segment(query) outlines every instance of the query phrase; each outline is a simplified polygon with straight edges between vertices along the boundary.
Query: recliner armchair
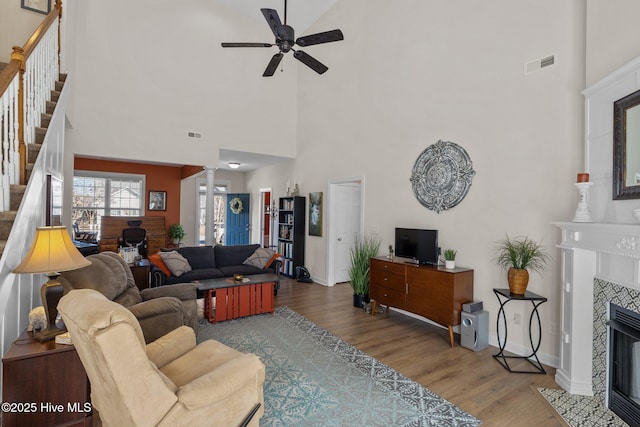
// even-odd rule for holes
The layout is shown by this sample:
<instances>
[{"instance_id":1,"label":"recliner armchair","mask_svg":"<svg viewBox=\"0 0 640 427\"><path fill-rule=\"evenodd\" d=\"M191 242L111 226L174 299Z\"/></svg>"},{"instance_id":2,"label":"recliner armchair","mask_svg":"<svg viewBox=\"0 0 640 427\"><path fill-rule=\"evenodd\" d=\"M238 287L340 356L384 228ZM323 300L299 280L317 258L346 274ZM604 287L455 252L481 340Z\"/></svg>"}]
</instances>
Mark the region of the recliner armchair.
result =
<instances>
[{"instance_id":1,"label":"recliner armchair","mask_svg":"<svg viewBox=\"0 0 640 427\"><path fill-rule=\"evenodd\" d=\"M61 273L59 280L63 286L65 295L74 289L93 289L99 291L109 299L126 307L133 313L140 323L146 343L150 342L183 325L189 326L197 333L197 291L195 283L186 283L158 288L151 288L140 291L136 285L130 268L122 258L113 252L103 252L86 257L93 263L83 268Z\"/></svg>"},{"instance_id":2,"label":"recliner armchair","mask_svg":"<svg viewBox=\"0 0 640 427\"><path fill-rule=\"evenodd\" d=\"M132 313L95 290L72 290L60 300L58 307L91 383L92 404L104 426L232 426L245 425L257 427L264 412L263 386L265 375L265 367L256 355L241 353L214 340L207 340L197 345L194 331L184 325L146 346L139 325Z\"/></svg>"}]
</instances>

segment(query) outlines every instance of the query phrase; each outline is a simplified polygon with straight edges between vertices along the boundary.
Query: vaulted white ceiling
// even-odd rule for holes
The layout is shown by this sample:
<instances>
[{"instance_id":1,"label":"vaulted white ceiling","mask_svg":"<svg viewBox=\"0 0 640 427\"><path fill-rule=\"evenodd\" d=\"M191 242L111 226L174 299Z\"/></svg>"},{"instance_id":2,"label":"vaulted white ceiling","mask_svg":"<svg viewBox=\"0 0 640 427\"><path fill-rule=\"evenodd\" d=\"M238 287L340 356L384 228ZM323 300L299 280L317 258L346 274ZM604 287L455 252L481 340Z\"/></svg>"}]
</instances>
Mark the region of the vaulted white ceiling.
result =
<instances>
[{"instance_id":1,"label":"vaulted white ceiling","mask_svg":"<svg viewBox=\"0 0 640 427\"><path fill-rule=\"evenodd\" d=\"M277 47L228 49L220 47L220 42L276 42L260 8L274 8L284 21L284 0L185 0L180 2L143 0L138 2L78 2L76 11L68 12L68 16L75 17L70 48L76 87L75 105L84 107L69 110L70 120L75 125L69 135L77 155L112 156L116 158L143 158L151 162L173 162L177 164L201 164L226 168L229 161L238 161L256 168L296 156L298 85L298 69L315 74L288 54L281 62L277 76L266 78L261 76ZM336 4L338 0L288 0L287 23L301 36L334 28L318 28L318 22ZM201 134L199 139L188 138L188 134ZM108 123L122 123L117 130ZM324 49L318 45L313 52L320 53ZM328 56L321 54L318 59L325 60ZM259 154L252 159L250 152ZM115 24L119 31L111 31Z\"/></svg>"},{"instance_id":2,"label":"vaulted white ceiling","mask_svg":"<svg viewBox=\"0 0 640 427\"><path fill-rule=\"evenodd\" d=\"M245 24L234 28L227 28L223 34L224 41L233 42L273 42L273 36L260 10L262 8L269 8L277 10L281 20L285 21L284 0L264 0L259 2L244 0L223 0L230 10L235 11L240 15L244 15ZM308 28L321 16L335 4L337 0L287 0L286 23L295 29L297 37L309 34ZM228 165L229 162L241 162L241 167L235 171L247 171L283 161L287 158L261 154L224 149L220 151L219 168L231 170ZM256 69L255 73L262 73L262 69Z\"/></svg>"},{"instance_id":3,"label":"vaulted white ceiling","mask_svg":"<svg viewBox=\"0 0 640 427\"><path fill-rule=\"evenodd\" d=\"M338 0L287 0L287 24L293 26L298 36L306 35L306 30L321 16L335 4ZM265 20L260 10L262 8L268 8L277 10L283 23L284 21L284 0L262 0L257 2L250 0L223 0L230 9L234 9L247 16L247 26L251 23L256 23L256 25L264 25L266 38L265 41L271 41L272 37Z\"/></svg>"}]
</instances>

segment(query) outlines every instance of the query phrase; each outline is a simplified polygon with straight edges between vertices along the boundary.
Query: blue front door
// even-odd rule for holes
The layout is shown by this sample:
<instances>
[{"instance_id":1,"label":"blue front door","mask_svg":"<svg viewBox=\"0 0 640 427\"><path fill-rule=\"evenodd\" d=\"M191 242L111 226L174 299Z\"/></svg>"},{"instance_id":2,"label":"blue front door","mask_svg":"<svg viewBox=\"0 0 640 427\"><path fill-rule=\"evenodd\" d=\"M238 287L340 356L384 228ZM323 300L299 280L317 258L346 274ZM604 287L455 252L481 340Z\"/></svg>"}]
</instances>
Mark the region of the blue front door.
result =
<instances>
[{"instance_id":1,"label":"blue front door","mask_svg":"<svg viewBox=\"0 0 640 427\"><path fill-rule=\"evenodd\" d=\"M250 194L227 194L225 245L235 245L248 244L250 237Z\"/></svg>"}]
</instances>

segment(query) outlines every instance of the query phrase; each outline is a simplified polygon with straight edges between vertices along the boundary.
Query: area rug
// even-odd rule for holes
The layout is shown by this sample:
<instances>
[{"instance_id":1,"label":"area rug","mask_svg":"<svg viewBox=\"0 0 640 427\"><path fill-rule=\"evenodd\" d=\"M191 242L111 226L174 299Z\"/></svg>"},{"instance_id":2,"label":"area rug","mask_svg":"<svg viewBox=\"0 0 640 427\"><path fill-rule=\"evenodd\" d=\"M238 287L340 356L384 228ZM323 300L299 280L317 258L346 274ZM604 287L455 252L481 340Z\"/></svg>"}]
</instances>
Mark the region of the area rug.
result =
<instances>
[{"instance_id":1,"label":"area rug","mask_svg":"<svg viewBox=\"0 0 640 427\"><path fill-rule=\"evenodd\" d=\"M201 320L197 341L212 338L240 351L256 353L266 365L266 378L264 388L265 412L260 424L264 426L475 426L482 424L479 420L420 385L318 326L289 308L277 308L273 315L267 314L213 324Z\"/></svg>"},{"instance_id":2,"label":"area rug","mask_svg":"<svg viewBox=\"0 0 640 427\"><path fill-rule=\"evenodd\" d=\"M543 388L537 388L541 395L562 418L570 427L625 427L629 425L620 419L616 414L603 405L602 401L598 398L590 396L573 395L563 390Z\"/></svg>"}]
</instances>

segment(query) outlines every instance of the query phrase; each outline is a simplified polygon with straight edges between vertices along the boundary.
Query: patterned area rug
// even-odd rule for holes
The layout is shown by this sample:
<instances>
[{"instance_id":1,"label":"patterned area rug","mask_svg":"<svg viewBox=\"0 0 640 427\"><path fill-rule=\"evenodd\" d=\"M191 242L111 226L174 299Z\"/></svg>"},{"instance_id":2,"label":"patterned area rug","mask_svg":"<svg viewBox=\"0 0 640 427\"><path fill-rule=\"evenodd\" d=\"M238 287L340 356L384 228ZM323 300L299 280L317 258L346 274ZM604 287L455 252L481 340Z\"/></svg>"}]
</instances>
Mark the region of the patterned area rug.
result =
<instances>
[{"instance_id":1,"label":"patterned area rug","mask_svg":"<svg viewBox=\"0 0 640 427\"><path fill-rule=\"evenodd\" d=\"M480 421L444 399L311 322L291 309L285 307L276 309L274 316L267 314L213 324L201 321L197 341L213 338L240 351L256 353L266 365L266 379L264 387L265 413L260 425L268 426L479 426Z\"/></svg>"},{"instance_id":2,"label":"patterned area rug","mask_svg":"<svg viewBox=\"0 0 640 427\"><path fill-rule=\"evenodd\" d=\"M603 405L601 400L597 397L573 395L563 390L542 388L537 388L540 393L569 426L574 427L625 427L629 425L620 419L616 414Z\"/></svg>"}]
</instances>

